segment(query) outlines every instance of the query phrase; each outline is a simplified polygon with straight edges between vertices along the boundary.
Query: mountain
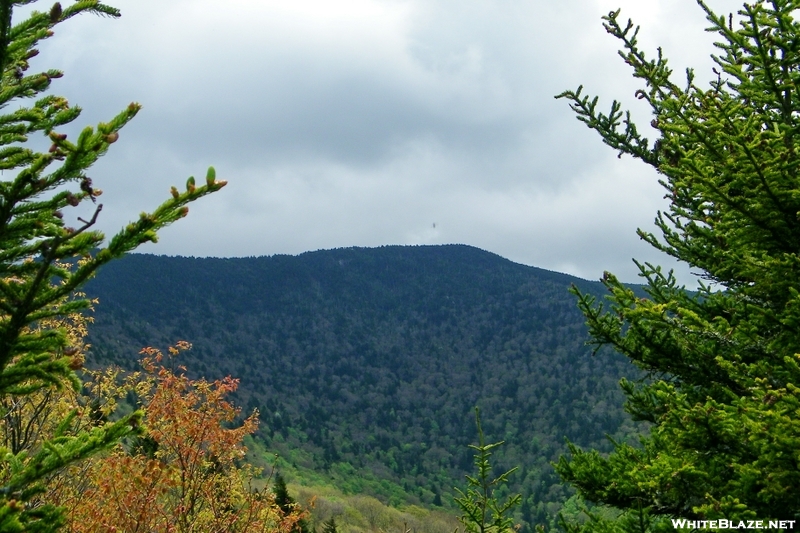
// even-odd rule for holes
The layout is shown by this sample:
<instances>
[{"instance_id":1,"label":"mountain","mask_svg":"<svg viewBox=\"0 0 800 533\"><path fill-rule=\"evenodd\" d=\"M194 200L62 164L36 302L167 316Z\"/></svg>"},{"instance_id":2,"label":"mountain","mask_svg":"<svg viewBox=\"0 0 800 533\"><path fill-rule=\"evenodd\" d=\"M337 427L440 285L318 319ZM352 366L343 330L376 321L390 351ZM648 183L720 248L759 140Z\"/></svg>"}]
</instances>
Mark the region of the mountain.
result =
<instances>
[{"instance_id":1,"label":"mountain","mask_svg":"<svg viewBox=\"0 0 800 533\"><path fill-rule=\"evenodd\" d=\"M520 465L513 487L525 495L521 517L528 523L544 522L569 495L549 465L565 450L565 438L582 446L607 447L606 434L622 439L636 434L623 409L618 379L638 373L623 357L609 352L591 356L584 321L567 289L571 284L602 297L602 284L519 264L466 245L335 249L288 256L225 259L130 255L106 267L87 287L87 294L100 299L91 333L91 363L132 365L144 345L166 346L178 340L192 341L194 349L181 361L191 372L213 378L229 374L242 379L236 402L260 410L264 444L297 466L322 472L349 491L368 490L391 501L404 498L435 505L447 504L452 487L473 470L470 444L476 440L473 406L480 406L486 439L507 441L495 456L498 470ZM359 480L373 480L366 490Z\"/></svg>"}]
</instances>

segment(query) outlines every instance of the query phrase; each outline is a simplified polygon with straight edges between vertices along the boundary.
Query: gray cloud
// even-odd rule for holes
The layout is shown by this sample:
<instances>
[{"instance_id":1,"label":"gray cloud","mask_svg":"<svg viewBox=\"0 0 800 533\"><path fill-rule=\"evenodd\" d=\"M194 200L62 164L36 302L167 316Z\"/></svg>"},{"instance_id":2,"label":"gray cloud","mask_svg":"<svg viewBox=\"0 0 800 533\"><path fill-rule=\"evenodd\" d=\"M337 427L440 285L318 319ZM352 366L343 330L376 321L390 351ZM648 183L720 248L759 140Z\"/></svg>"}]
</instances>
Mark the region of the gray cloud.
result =
<instances>
[{"instance_id":1,"label":"gray cloud","mask_svg":"<svg viewBox=\"0 0 800 533\"><path fill-rule=\"evenodd\" d=\"M110 231L165 199L169 187L213 164L230 185L220 193L191 207L191 216L163 233L161 243L147 252L194 255L252 255L299 252L338 246L461 242L484 248L517 261L596 279L607 268L627 280L636 277L631 257L665 262L637 240L635 227L651 228L656 210L665 208L655 173L633 161L619 160L552 95L583 83L591 93L630 101L637 118L648 123L647 111L631 96L638 86L615 55L616 43L601 29L599 17L617 4L644 26L641 42L648 50L660 43L679 69L692 64L708 71L711 38L703 32L704 18L693 0L563 0L559 2L412 0L285 1L241 0L223 5L209 0L117 0L124 17L114 22L85 17L68 22L44 49L37 65L63 68L67 75L55 89L86 109L80 125L107 119L134 99L146 105L140 116L123 131L121 139L93 172L105 193L104 227ZM717 0L711 6L725 12L739 6L731 0Z\"/></svg>"}]
</instances>

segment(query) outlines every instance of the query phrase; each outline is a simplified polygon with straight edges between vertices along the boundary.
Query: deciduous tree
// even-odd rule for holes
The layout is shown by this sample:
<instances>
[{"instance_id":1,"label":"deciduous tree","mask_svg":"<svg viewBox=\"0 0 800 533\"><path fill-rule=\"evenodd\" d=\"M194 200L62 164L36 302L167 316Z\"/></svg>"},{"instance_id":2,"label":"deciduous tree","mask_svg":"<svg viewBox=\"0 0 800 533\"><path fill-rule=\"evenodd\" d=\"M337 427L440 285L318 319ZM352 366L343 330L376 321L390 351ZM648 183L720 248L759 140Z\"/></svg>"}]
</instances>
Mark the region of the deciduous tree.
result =
<instances>
[{"instance_id":1,"label":"deciduous tree","mask_svg":"<svg viewBox=\"0 0 800 533\"><path fill-rule=\"evenodd\" d=\"M119 130L135 116L141 107L134 102L108 122L85 128L75 139L68 139L62 128L79 117L80 108L71 106L67 99L47 93L53 80L63 76L58 70L30 70L40 42L53 36L55 26L77 15L88 12L117 18L119 11L95 0L80 0L65 7L57 2L43 12L35 11L22 21L13 16L16 7L33 1L0 0L0 105L5 111L0 117L0 168L6 176L0 183L0 404L5 406L0 414L7 434L14 421L15 405L47 390L80 386L74 371L80 364L74 357L79 348L72 346L64 328L47 326L45 320L68 316L89 306L88 300L73 295L100 266L148 241L156 241L156 231L188 214L186 204L225 185L210 169L204 184L198 185L191 177L184 192L173 188L169 200L150 213L145 213L108 241L94 227L101 213L100 190L86 172L119 138ZM141 417L139 412L70 436L67 430L76 414L70 413L45 436L16 432L23 441L10 440L0 448L0 531L55 531L63 521L59 510L40 499L44 481L64 467L112 445L134 430ZM30 136L41 136L51 145L43 153L29 146ZM93 214L86 219L78 218L72 210L83 203L93 207ZM29 106L23 101L35 99Z\"/></svg>"},{"instance_id":2,"label":"deciduous tree","mask_svg":"<svg viewBox=\"0 0 800 533\"><path fill-rule=\"evenodd\" d=\"M658 170L670 204L668 211L656 217L660 236L639 230L640 236L654 247L690 265L702 281L699 291L686 291L671 274L651 264L639 264L648 298L642 299L608 272L602 278L610 293L608 306L597 305L592 298L580 294L579 304L588 319L593 344L613 346L643 369L647 378L637 381L622 380L629 414L650 426L638 447L619 443L609 456L572 447L571 457L560 460L557 471L590 501L616 509L615 519L595 517L582 526L589 530L618 531L672 530L671 517L695 520L797 518L800 513L800 243L800 136L800 25L795 19L800 2L793 0L758 1L744 6L737 16L719 16L698 0L718 38L713 82L703 87L689 69L685 82L677 83L660 49L654 59L647 57L637 43L638 27L620 22L618 10L604 17L606 30L622 42L621 56L644 86L635 94L651 107L657 139L652 145L615 100L608 115L598 111L597 99L584 96L581 89L562 93L580 118L619 154L629 154Z\"/></svg>"},{"instance_id":3,"label":"deciduous tree","mask_svg":"<svg viewBox=\"0 0 800 533\"><path fill-rule=\"evenodd\" d=\"M245 436L254 432L257 425L257 411L235 425L240 411L225 398L238 387L238 381L230 378L210 382L204 379L190 380L179 366L177 373L161 365L162 353L149 347L143 360L144 372L127 375L120 383L118 370L94 372L93 393L99 395L101 409L107 413L116 408L116 399L128 397L133 393L141 398L144 415L142 422L143 437L117 447L108 455L95 458L67 473L67 477L54 488L53 499L67 508L68 530L76 533L127 532L166 533L259 532L290 533L303 516L293 508L285 513L276 502L276 496L268 490L256 490L253 483L258 472L247 464L240 464L246 451L242 441ZM189 347L187 342L169 348L172 356Z\"/></svg>"}]
</instances>

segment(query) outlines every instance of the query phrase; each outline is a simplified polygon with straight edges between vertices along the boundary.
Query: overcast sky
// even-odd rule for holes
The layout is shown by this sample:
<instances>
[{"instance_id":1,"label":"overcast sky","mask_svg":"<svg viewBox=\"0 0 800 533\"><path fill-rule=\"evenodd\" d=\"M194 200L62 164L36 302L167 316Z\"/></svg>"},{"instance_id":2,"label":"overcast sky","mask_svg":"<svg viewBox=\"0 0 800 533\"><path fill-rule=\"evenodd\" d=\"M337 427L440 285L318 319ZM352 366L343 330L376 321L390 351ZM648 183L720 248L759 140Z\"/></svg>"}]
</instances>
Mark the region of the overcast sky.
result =
<instances>
[{"instance_id":1,"label":"overcast sky","mask_svg":"<svg viewBox=\"0 0 800 533\"><path fill-rule=\"evenodd\" d=\"M33 69L60 68L66 72L53 89L84 109L79 126L109 119L133 100L145 107L90 175L104 192L102 228L110 233L167 198L171 184L182 186L189 174L201 178L210 164L229 186L191 206L189 217L162 232L160 242L141 251L171 255L236 256L295 254L311 250L353 246L466 243L519 262L596 280L607 269L630 281L636 279L632 257L668 264L635 236L636 228L652 229L655 212L666 205L655 172L630 158L619 159L553 95L581 84L609 104L613 97L623 100L645 126L651 119L633 95L638 86L616 53L619 44L602 29L600 16L616 8L642 26L641 45L650 53L660 44L677 72L695 66L701 79L709 79L713 35L702 31L707 24L695 0L199 0L108 0L124 14L118 21L86 15L61 24L33 64ZM707 0L712 9L725 13L739 9L739 0Z\"/></svg>"}]
</instances>

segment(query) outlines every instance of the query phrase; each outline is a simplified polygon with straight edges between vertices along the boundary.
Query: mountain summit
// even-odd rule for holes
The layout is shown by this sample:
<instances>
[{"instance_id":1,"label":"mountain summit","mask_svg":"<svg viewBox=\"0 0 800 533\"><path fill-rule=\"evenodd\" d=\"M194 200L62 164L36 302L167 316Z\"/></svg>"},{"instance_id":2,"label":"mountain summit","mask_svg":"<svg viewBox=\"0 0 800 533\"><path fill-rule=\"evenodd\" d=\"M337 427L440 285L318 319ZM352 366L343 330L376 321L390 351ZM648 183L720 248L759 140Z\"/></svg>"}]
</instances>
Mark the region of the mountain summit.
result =
<instances>
[{"instance_id":1,"label":"mountain summit","mask_svg":"<svg viewBox=\"0 0 800 533\"><path fill-rule=\"evenodd\" d=\"M602 284L515 263L479 249L462 245L338 249L258 258L195 258L130 255L106 268L88 287L89 295L101 299L91 333L93 364L132 364L142 346L189 340L195 347L183 364L192 372L214 378L229 374L242 379L238 403L261 411L261 435L268 447L297 464L341 478L367 474L403 487L415 500L437 504L472 467L471 451L465 447L475 439L473 408L480 405L487 439L508 441L497 458L500 467L523 466L514 481L526 496L523 514L528 523L544 518L546 504L561 501L567 496L549 464L564 451L565 437L582 446L603 446L606 434L623 436L633 432L622 411L618 379L636 371L616 354L590 355L584 320L567 288L572 284L600 296Z\"/></svg>"}]
</instances>

